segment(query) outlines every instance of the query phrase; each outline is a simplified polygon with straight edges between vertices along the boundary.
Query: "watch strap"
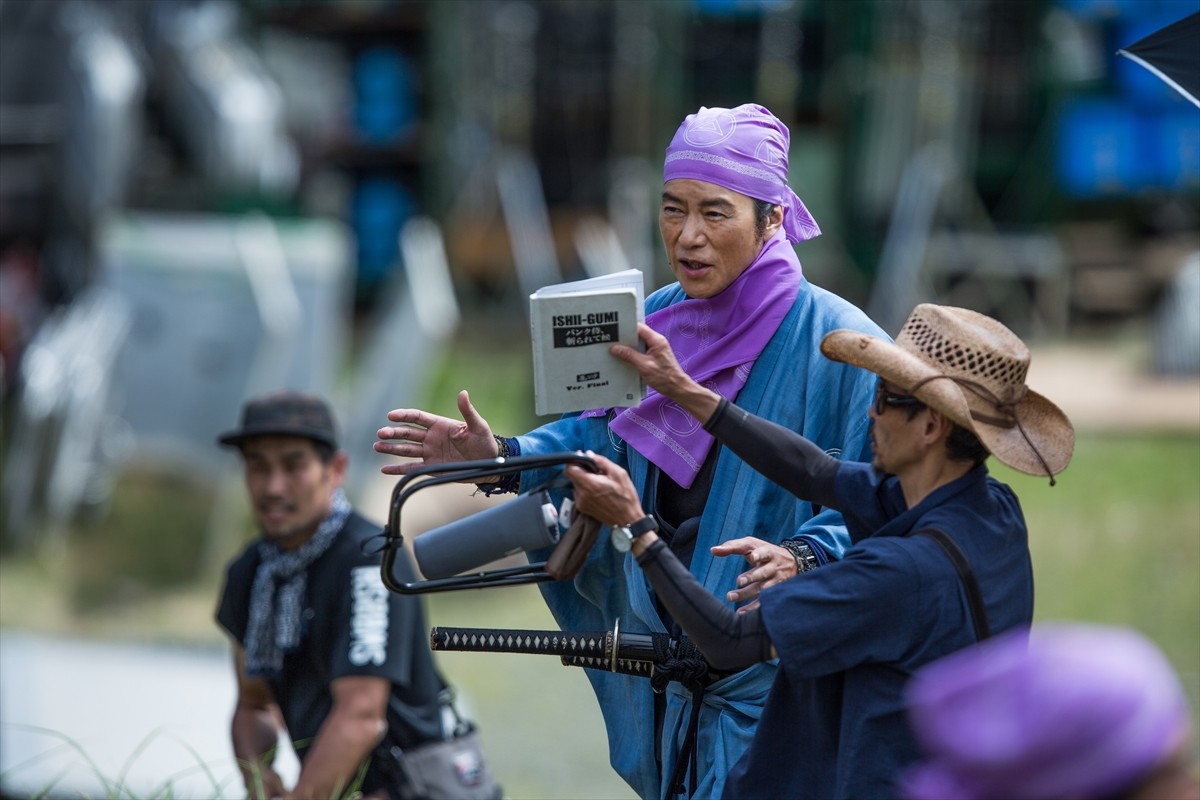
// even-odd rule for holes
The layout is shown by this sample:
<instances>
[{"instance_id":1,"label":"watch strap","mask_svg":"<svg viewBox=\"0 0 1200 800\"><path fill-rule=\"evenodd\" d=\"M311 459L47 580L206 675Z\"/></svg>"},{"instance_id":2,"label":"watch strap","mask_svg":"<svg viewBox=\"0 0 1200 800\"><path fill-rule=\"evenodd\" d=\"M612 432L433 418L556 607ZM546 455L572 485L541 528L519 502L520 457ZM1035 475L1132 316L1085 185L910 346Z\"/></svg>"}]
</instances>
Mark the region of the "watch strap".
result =
<instances>
[{"instance_id":1,"label":"watch strap","mask_svg":"<svg viewBox=\"0 0 1200 800\"><path fill-rule=\"evenodd\" d=\"M652 530L657 531L659 527L655 518L650 514L626 526L633 538L637 538L646 533Z\"/></svg>"}]
</instances>

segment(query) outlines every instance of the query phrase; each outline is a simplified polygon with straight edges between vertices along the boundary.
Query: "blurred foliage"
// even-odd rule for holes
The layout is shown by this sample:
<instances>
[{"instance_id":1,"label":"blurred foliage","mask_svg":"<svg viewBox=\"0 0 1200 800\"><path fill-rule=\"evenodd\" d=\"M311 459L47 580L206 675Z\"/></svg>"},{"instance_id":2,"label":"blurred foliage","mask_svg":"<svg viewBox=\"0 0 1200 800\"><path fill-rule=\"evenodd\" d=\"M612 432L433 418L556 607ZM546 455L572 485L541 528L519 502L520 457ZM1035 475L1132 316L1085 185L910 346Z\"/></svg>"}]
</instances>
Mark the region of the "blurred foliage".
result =
<instances>
[{"instance_id":1,"label":"blurred foliage","mask_svg":"<svg viewBox=\"0 0 1200 800\"><path fill-rule=\"evenodd\" d=\"M534 405L531 348L526 320L522 318L499 321L489 316L466 324L431 378L423 408L433 413L459 418L456 400L459 391L467 389L472 403L496 433L510 436L525 432L549 421L550 417L539 418L533 412Z\"/></svg>"},{"instance_id":2,"label":"blurred foliage","mask_svg":"<svg viewBox=\"0 0 1200 800\"><path fill-rule=\"evenodd\" d=\"M149 601L155 593L192 582L199 577L206 540L208 516L213 504L214 490L211 484L177 474L136 467L123 474L112 497L109 513L92 524L79 526L72 536L69 550L68 579L71 606L81 611L97 612L113 606Z\"/></svg>"}]
</instances>

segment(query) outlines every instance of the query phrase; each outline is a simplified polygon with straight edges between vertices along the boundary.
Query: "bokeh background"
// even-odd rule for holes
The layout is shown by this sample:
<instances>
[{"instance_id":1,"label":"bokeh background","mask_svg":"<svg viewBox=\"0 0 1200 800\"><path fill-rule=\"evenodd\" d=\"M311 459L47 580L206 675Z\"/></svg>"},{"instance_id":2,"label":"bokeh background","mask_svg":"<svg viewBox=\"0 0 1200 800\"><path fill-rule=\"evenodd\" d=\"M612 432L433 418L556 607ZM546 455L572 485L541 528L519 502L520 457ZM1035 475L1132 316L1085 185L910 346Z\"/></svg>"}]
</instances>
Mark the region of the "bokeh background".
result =
<instances>
[{"instance_id":1,"label":"bokeh background","mask_svg":"<svg viewBox=\"0 0 1200 800\"><path fill-rule=\"evenodd\" d=\"M1035 358L1029 381L1070 413L1080 434L1074 463L1056 487L997 468L1018 489L1031 524L1040 617L1135 625L1165 648L1195 704L1200 697L1200 110L1116 50L1200 8L1194 0L0 0L0 489L0 793L13 797L242 797L225 736L234 692L227 646L211 619L224 563L254 535L235 458L214 446L247 395L290 385L326 394L338 410L353 465L348 490L363 511L382 522L391 486L370 446L389 409L414 405L450 415L463 387L499 433L534 427L526 296L539 286L636 266L651 290L670 280L655 229L663 150L680 120L700 106L763 103L791 127L791 180L825 234L797 247L807 278L856 302L893 334L917 301L959 304L997 316L1029 341ZM583 673L546 657L438 653L511 798L623 798L631 793L607 766L604 732ZM508 588L429 596L431 625L551 628L535 588ZM406 537L496 503L453 485L420 493L405 509Z\"/></svg>"}]
</instances>

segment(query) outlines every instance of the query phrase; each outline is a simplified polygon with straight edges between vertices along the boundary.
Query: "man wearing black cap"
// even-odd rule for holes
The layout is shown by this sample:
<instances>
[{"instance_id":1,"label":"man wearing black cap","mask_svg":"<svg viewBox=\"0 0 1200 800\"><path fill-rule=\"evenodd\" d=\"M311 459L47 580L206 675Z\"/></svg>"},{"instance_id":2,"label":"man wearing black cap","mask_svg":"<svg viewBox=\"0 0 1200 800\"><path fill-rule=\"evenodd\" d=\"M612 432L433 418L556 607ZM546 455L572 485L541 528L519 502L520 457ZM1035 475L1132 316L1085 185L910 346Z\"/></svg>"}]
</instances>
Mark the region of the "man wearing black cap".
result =
<instances>
[{"instance_id":1,"label":"man wearing black cap","mask_svg":"<svg viewBox=\"0 0 1200 800\"><path fill-rule=\"evenodd\" d=\"M251 505L261 536L229 565L216 620L234 639L238 693L231 729L233 747L250 797L332 798L349 794L366 763L359 788L370 798L409 797L395 754L443 738L439 694L447 687L433 664L421 599L387 592L381 580L379 555L364 555L362 544L381 530L352 509L342 489L349 457L338 449L334 418L322 399L294 392L282 392L248 401L244 407L241 427L218 438L220 443L240 450ZM281 719L302 763L297 784L289 791L271 765ZM405 553L397 553L397 566L416 575ZM463 797L480 776L465 771Z\"/></svg>"}]
</instances>

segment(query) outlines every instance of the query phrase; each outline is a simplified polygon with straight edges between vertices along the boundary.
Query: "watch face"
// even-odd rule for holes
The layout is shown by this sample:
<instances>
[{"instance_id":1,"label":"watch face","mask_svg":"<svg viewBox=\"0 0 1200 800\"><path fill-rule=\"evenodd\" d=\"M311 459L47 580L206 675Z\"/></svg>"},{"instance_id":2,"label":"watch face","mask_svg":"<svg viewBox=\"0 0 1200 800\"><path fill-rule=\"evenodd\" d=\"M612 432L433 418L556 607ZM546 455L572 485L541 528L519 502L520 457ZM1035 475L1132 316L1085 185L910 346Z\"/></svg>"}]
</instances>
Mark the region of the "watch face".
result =
<instances>
[{"instance_id":1,"label":"watch face","mask_svg":"<svg viewBox=\"0 0 1200 800\"><path fill-rule=\"evenodd\" d=\"M610 536L613 548L622 553L630 551L632 545L633 537L631 532L627 526L613 526L611 530Z\"/></svg>"}]
</instances>

